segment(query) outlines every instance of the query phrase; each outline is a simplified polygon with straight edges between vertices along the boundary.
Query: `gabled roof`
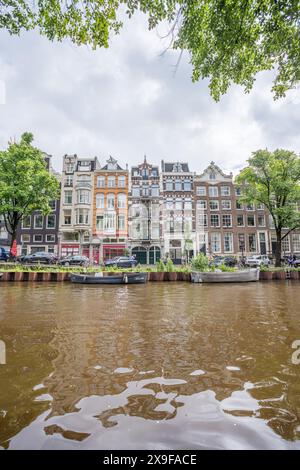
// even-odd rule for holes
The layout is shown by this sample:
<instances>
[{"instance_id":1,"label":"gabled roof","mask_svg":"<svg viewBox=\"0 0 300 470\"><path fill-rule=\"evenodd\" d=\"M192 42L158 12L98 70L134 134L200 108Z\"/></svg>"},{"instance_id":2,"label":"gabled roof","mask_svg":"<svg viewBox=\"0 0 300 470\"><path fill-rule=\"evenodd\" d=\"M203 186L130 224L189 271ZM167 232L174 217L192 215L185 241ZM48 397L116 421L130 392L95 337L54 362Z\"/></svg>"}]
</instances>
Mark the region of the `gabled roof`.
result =
<instances>
[{"instance_id":1,"label":"gabled roof","mask_svg":"<svg viewBox=\"0 0 300 470\"><path fill-rule=\"evenodd\" d=\"M123 171L123 169L119 164L118 164L116 159L114 159L111 155L108 160L106 160L107 164L100 169L103 170L112 171L119 170ZM110 166L112 166L115 168L110 168Z\"/></svg>"},{"instance_id":2,"label":"gabled roof","mask_svg":"<svg viewBox=\"0 0 300 470\"><path fill-rule=\"evenodd\" d=\"M162 171L164 172L173 173L178 173L185 172L189 173L190 172L189 168L188 163L184 162L171 162L165 163L167 162L162 161Z\"/></svg>"},{"instance_id":3,"label":"gabled roof","mask_svg":"<svg viewBox=\"0 0 300 470\"><path fill-rule=\"evenodd\" d=\"M228 179L232 179L232 173L228 174L230 175L224 173L220 168L220 167L215 164L215 162L211 161L211 162L207 168L200 174L197 176L201 177L205 176L205 175L213 172L214 173L220 174L223 178Z\"/></svg>"}]
</instances>

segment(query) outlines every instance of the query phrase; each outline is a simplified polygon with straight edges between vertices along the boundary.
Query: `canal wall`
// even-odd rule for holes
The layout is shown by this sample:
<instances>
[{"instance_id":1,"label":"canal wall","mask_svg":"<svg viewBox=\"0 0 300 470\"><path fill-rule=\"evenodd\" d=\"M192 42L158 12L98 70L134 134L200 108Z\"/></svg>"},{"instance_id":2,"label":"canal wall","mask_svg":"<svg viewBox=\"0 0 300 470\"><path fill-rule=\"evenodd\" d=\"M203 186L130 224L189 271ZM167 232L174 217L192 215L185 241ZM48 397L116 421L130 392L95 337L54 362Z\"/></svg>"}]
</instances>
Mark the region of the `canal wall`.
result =
<instances>
[{"instance_id":1,"label":"canal wall","mask_svg":"<svg viewBox=\"0 0 300 470\"><path fill-rule=\"evenodd\" d=\"M27 271L21 272L11 271L3 272L3 276L0 278L0 282L59 282L70 281L70 272L41 272ZM190 273L182 272L148 272L148 281L153 282L160 282L164 281L169 282L179 281L184 282L190 282ZM279 270L277 271L264 271L260 272L260 281L283 280L300 280L300 271ZM122 273L114 272L103 272L103 276L110 276Z\"/></svg>"}]
</instances>

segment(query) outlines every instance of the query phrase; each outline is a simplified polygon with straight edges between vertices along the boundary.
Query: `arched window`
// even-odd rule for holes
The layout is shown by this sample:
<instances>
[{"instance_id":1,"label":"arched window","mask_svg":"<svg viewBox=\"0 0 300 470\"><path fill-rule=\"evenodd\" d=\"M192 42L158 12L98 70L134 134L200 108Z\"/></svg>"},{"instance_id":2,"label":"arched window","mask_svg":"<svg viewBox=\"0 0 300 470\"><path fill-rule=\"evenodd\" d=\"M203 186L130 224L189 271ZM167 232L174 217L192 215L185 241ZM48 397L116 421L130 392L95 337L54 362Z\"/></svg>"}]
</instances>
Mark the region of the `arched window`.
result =
<instances>
[{"instance_id":1,"label":"arched window","mask_svg":"<svg viewBox=\"0 0 300 470\"><path fill-rule=\"evenodd\" d=\"M107 208L110 209L114 209L115 207L115 195L113 194L108 194L107 197Z\"/></svg>"},{"instance_id":2,"label":"arched window","mask_svg":"<svg viewBox=\"0 0 300 470\"><path fill-rule=\"evenodd\" d=\"M118 208L125 208L126 206L126 194L122 193L119 193L118 196Z\"/></svg>"},{"instance_id":3,"label":"arched window","mask_svg":"<svg viewBox=\"0 0 300 470\"><path fill-rule=\"evenodd\" d=\"M104 195L103 193L100 193L96 194L96 208L99 209L103 209L104 207Z\"/></svg>"}]
</instances>

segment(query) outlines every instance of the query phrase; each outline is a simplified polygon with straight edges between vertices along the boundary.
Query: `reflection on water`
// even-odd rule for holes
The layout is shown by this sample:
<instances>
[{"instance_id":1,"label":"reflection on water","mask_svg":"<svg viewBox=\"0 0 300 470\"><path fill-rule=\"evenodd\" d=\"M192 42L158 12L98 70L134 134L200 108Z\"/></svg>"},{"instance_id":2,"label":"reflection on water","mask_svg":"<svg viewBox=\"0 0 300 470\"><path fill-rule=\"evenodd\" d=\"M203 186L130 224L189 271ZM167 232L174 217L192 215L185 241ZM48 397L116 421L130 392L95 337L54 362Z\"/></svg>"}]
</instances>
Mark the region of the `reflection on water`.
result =
<instances>
[{"instance_id":1,"label":"reflection on water","mask_svg":"<svg viewBox=\"0 0 300 470\"><path fill-rule=\"evenodd\" d=\"M300 290L298 284L276 282L241 285L202 285L167 283L130 286L78 286L67 284L1 284L0 289L0 338L6 342L7 364L0 366L0 446L7 448L41 448L45 449L86 448L150 448L154 449L181 448L300 448L300 365L292 365L292 341L300 338Z\"/></svg>"}]
</instances>

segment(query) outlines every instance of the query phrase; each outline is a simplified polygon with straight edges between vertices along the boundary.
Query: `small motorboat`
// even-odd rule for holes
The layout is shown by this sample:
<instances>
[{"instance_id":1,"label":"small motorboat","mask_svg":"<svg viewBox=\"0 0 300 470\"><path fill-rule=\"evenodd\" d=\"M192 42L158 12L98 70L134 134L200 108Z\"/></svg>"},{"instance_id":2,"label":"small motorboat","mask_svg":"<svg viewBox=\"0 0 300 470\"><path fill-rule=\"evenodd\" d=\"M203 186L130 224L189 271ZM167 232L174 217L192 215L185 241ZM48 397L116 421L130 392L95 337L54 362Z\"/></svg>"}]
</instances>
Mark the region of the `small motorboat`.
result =
<instances>
[{"instance_id":1,"label":"small motorboat","mask_svg":"<svg viewBox=\"0 0 300 470\"><path fill-rule=\"evenodd\" d=\"M148 272L140 272L138 273L122 273L115 275L108 275L104 276L103 273L84 274L80 274L72 273L70 277L71 282L75 283L88 284L100 284L104 285L109 284L137 284L146 283L148 280Z\"/></svg>"},{"instance_id":2,"label":"small motorboat","mask_svg":"<svg viewBox=\"0 0 300 470\"><path fill-rule=\"evenodd\" d=\"M254 268L250 269L225 272L220 271L204 272L199 272L195 271L191 273L191 282L196 283L228 283L251 282L259 280L259 272L260 272L259 268Z\"/></svg>"}]
</instances>

